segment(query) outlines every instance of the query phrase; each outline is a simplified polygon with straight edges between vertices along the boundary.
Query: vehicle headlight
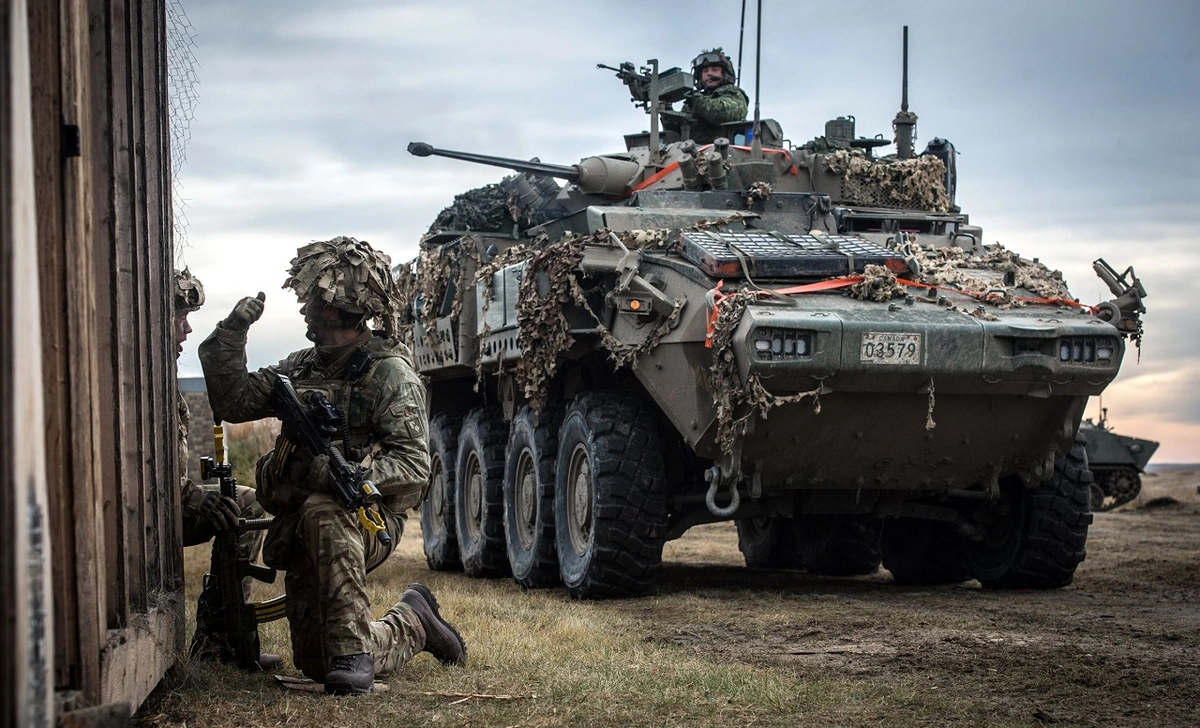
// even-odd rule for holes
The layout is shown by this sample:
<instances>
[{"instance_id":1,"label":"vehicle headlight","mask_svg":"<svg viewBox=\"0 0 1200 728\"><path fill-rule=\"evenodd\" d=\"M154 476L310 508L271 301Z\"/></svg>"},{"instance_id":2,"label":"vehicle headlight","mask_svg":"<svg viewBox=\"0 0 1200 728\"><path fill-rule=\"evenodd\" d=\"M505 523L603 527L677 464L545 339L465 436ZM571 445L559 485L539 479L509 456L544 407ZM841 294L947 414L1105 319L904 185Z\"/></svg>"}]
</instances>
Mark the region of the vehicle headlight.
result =
<instances>
[{"instance_id":1,"label":"vehicle headlight","mask_svg":"<svg viewBox=\"0 0 1200 728\"><path fill-rule=\"evenodd\" d=\"M754 349L758 359L767 361L786 360L793 360L810 357L812 352L812 342L813 332L779 328L761 327L755 330L754 339Z\"/></svg>"}]
</instances>

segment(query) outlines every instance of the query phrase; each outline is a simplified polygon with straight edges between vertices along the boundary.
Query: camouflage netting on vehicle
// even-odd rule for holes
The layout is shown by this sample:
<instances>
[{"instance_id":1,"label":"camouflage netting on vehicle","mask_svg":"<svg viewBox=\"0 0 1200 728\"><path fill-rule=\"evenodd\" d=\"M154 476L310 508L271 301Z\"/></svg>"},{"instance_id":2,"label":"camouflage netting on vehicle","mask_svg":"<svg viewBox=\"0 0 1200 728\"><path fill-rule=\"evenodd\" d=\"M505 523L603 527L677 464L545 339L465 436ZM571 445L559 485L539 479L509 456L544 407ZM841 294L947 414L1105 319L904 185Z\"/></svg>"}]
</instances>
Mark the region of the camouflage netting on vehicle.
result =
<instances>
[{"instance_id":1,"label":"camouflage netting on vehicle","mask_svg":"<svg viewBox=\"0 0 1200 728\"><path fill-rule=\"evenodd\" d=\"M589 302L589 292L584 287L577 270L586 245L606 243L614 234L627 249L662 248L671 237L669 230L640 230L616 232L601 229L583 237L569 237L531 250L518 292L518 342L523 354L517 365L517 382L534 410L539 411L544 405L548 385L558 368L558 356L575 344L564 310L569 303L588 313L603 346L607 349L615 367L635 366L638 356L654 348L676 323L683 303L676 301L674 308L640 343L635 344L622 341L612 334Z\"/></svg>"},{"instance_id":2,"label":"camouflage netting on vehicle","mask_svg":"<svg viewBox=\"0 0 1200 728\"><path fill-rule=\"evenodd\" d=\"M455 196L454 201L440 212L428 230L428 234L446 230L460 230L464 231L510 233L515 226L525 229L546 221L537 211L523 207L518 195L511 191L510 182L515 180L516 176L509 176L500 182L487 185L467 191Z\"/></svg>"},{"instance_id":3,"label":"camouflage netting on vehicle","mask_svg":"<svg viewBox=\"0 0 1200 728\"><path fill-rule=\"evenodd\" d=\"M735 357L733 336L749 303L770 298L770 294L764 291L743 288L721 299L717 304L716 318L712 325L711 347L714 357L709 369L709 384L717 409L716 445L721 452L731 452L736 442L747 433L756 414L765 419L769 411L776 406L813 399L814 414L821 412L819 389L787 395L774 395L767 390L757 374L752 374L743 385L739 375Z\"/></svg>"},{"instance_id":4,"label":"camouflage netting on vehicle","mask_svg":"<svg viewBox=\"0 0 1200 728\"><path fill-rule=\"evenodd\" d=\"M842 177L842 201L863 206L922 210L946 213L950 208L950 201L945 186L946 169L944 163L934 155L923 155L905 160L869 158L859 151L838 150L826 156L828 168Z\"/></svg>"},{"instance_id":5,"label":"camouflage netting on vehicle","mask_svg":"<svg viewBox=\"0 0 1200 728\"><path fill-rule=\"evenodd\" d=\"M455 196L453 203L441 211L431 225L428 232L432 233L443 230L466 230L488 232L506 231L511 229L514 221L507 204L508 195L498 182L467 191Z\"/></svg>"},{"instance_id":6,"label":"camouflage netting on vehicle","mask_svg":"<svg viewBox=\"0 0 1200 728\"><path fill-rule=\"evenodd\" d=\"M327 241L316 241L300 249L290 264L289 275L282 287L292 289L302 304L318 300L348 312L362 314L366 319L376 319L390 336L397 333L400 293L392 274L390 257L372 248L369 243L350 237L340 236Z\"/></svg>"},{"instance_id":7,"label":"camouflage netting on vehicle","mask_svg":"<svg viewBox=\"0 0 1200 728\"><path fill-rule=\"evenodd\" d=\"M876 265L867 265L864 269L861 282L852 285L849 290L851 296L860 300L868 300L880 302L884 302L907 295L907 289L897 281L895 274L884 266Z\"/></svg>"},{"instance_id":8,"label":"camouflage netting on vehicle","mask_svg":"<svg viewBox=\"0 0 1200 728\"><path fill-rule=\"evenodd\" d=\"M987 302L1005 310L1026 304L1019 299L1023 294L1017 289L1022 289L1036 297L1052 300L1074 300L1060 271L1050 269L1039 261L1021 258L998 243L986 246L983 255L971 255L957 247L931 248L907 241L898 251L915 261L921 271L921 282L933 285L953 288L974 294L985 294Z\"/></svg>"}]
</instances>

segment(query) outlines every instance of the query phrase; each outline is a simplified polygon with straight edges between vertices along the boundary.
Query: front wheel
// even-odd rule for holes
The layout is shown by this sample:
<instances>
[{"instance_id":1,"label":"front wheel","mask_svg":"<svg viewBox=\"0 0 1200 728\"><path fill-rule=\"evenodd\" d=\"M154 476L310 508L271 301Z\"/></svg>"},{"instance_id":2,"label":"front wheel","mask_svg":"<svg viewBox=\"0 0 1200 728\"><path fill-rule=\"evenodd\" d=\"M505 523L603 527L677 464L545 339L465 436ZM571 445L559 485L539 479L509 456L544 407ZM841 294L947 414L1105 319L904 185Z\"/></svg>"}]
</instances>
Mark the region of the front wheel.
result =
<instances>
[{"instance_id":1,"label":"front wheel","mask_svg":"<svg viewBox=\"0 0 1200 728\"><path fill-rule=\"evenodd\" d=\"M634 395L615 392L597 392L580 395L568 409L560 429L556 469L555 529L561 579L573 597L591 599L642 595L652 590L661 570L663 542L667 529L667 481L658 421L652 408Z\"/></svg>"},{"instance_id":2,"label":"front wheel","mask_svg":"<svg viewBox=\"0 0 1200 728\"><path fill-rule=\"evenodd\" d=\"M1000 517L990 521L983 540L971 549L971 572L986 588L1023 589L1045 589L1065 587L1071 583L1076 569L1086 556L1087 530L1093 519L1090 507L1092 475L1088 468L1085 439L1080 435L1067 455L1056 460L1053 475L1032 490L1013 483L1002 490L1001 502L995 506Z\"/></svg>"}]
</instances>

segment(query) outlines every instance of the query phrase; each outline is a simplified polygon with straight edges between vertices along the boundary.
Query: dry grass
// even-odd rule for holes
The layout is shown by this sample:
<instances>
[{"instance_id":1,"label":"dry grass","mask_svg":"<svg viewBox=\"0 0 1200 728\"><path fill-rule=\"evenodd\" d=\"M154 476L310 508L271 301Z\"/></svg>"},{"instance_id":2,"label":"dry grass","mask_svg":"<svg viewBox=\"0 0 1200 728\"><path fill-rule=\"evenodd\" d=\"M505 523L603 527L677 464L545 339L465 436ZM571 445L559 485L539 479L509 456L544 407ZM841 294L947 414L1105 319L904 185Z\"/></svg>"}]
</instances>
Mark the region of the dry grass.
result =
<instances>
[{"instance_id":1,"label":"dry grass","mask_svg":"<svg viewBox=\"0 0 1200 728\"><path fill-rule=\"evenodd\" d=\"M255 482L255 465L259 457L273 448L280 429L280 420L271 418L242 423L226 425L225 430L227 447L230 461L233 466L233 475L241 485L253 486Z\"/></svg>"},{"instance_id":2,"label":"dry grass","mask_svg":"<svg viewBox=\"0 0 1200 728\"><path fill-rule=\"evenodd\" d=\"M423 654L388 681L388 691L340 699L283 690L267 675L245 675L219 665L187 665L145 704L137 719L145 726L356 726L425 725L535 726L916 725L1181 725L1194 723L1200 692L1200 579L1194 565L1200 557L1200 509L1187 502L1173 508L1099 514L1075 586L1052 592L990 592L973 583L927 588L896 587L886 572L854 579L829 579L776 571L753 572L743 568L731 525L701 526L669 546L659 595L639 600L575 603L561 589L523 591L509 580L468 580L461 575L428 572L416 528L404 536L396 556L371 576L373 605L379 614L415 579L429 584L471 647L468 667L447 669ZM263 627L264 649L289 654L283 622ZM208 555L199 547L187 555L190 603ZM1196 490L1195 472L1176 483L1156 477L1154 485L1181 497Z\"/></svg>"}]
</instances>

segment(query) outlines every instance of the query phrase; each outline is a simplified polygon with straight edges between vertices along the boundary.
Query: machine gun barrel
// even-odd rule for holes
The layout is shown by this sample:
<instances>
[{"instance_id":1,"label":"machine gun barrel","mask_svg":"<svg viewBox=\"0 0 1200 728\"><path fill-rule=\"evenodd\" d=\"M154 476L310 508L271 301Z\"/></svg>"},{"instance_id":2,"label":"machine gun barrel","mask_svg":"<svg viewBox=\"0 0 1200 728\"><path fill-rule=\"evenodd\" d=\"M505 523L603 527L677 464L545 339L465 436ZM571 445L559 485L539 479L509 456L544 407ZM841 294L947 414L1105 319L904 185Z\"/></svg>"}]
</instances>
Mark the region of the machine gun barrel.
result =
<instances>
[{"instance_id":1,"label":"machine gun barrel","mask_svg":"<svg viewBox=\"0 0 1200 728\"><path fill-rule=\"evenodd\" d=\"M408 152L419 157L437 156L510 169L515 171L559 178L574 183L579 181L580 173L578 167L557 165L449 150L439 149L422 142L411 142L407 148Z\"/></svg>"}]
</instances>

